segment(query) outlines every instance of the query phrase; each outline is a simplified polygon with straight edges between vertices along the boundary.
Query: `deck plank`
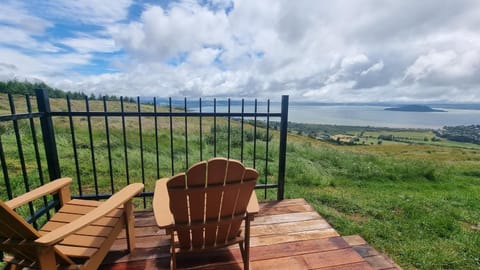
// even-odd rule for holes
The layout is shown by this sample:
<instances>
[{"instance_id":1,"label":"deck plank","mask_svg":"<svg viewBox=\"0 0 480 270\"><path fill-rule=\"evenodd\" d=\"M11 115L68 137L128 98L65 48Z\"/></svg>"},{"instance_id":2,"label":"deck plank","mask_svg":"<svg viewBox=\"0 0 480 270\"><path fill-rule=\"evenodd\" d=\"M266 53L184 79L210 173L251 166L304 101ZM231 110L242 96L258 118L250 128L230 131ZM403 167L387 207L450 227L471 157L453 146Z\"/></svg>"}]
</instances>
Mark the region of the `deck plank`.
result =
<instances>
[{"instance_id":1,"label":"deck plank","mask_svg":"<svg viewBox=\"0 0 480 270\"><path fill-rule=\"evenodd\" d=\"M250 263L251 269L332 269L336 270L353 269L363 270L372 268L325 220L303 199L293 199L288 200L260 203L260 212L255 218L251 225L251 242ZM129 269L149 269L153 270L164 269L169 269L169 239L164 230L159 229L156 225L152 211L141 211L135 213L135 229L137 240L137 249L130 255L126 250L126 241L124 232L119 236L100 269L120 270ZM227 248L211 251L207 253L181 254L177 257L177 269L243 269L242 257L238 246L232 246Z\"/></svg>"}]
</instances>

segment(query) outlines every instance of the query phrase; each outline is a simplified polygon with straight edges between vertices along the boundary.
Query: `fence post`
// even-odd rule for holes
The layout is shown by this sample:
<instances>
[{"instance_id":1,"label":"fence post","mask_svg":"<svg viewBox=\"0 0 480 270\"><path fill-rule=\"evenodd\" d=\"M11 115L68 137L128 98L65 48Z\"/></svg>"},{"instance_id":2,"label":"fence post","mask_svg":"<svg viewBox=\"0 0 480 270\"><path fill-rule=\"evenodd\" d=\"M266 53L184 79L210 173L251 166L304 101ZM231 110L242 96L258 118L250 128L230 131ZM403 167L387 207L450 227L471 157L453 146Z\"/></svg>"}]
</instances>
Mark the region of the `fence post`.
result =
<instances>
[{"instance_id":1,"label":"fence post","mask_svg":"<svg viewBox=\"0 0 480 270\"><path fill-rule=\"evenodd\" d=\"M37 102L38 110L42 115L40 118L40 122L42 133L43 141L45 149L46 157L50 179L51 180L57 179L61 177L60 167L59 162L57 150L54 130L53 123L51 115L51 110L49 101L48 90L39 88L35 90Z\"/></svg>"},{"instance_id":2,"label":"fence post","mask_svg":"<svg viewBox=\"0 0 480 270\"><path fill-rule=\"evenodd\" d=\"M281 110L280 133L279 159L278 174L278 181L277 200L283 200L284 198L285 179L286 161L287 134L288 130L288 118L289 96L287 95L282 95Z\"/></svg>"}]
</instances>

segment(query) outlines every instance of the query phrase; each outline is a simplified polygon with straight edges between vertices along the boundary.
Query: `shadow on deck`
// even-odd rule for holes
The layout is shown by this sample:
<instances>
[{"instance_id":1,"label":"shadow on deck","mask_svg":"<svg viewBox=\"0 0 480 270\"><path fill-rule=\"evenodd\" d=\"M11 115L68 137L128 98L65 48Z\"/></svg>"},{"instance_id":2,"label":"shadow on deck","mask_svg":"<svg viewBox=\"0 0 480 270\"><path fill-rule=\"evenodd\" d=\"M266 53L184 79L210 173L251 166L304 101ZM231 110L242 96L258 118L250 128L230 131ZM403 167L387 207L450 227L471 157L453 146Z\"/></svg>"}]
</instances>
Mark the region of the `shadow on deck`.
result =
<instances>
[{"instance_id":1,"label":"shadow on deck","mask_svg":"<svg viewBox=\"0 0 480 270\"><path fill-rule=\"evenodd\" d=\"M304 199L292 199L288 200L260 203L260 212L255 218L251 225L251 241L250 264L251 269L394 269L399 269L392 261L377 252L358 236L341 237ZM165 232L157 227L151 211L143 211L135 213L136 219L135 226L137 241L137 249L131 254L126 253L126 243L124 232L117 241L103 263L101 269L169 269L169 239ZM242 261L240 251L236 245L232 247L206 253L181 255L177 256L177 268L182 269L242 269Z\"/></svg>"}]
</instances>

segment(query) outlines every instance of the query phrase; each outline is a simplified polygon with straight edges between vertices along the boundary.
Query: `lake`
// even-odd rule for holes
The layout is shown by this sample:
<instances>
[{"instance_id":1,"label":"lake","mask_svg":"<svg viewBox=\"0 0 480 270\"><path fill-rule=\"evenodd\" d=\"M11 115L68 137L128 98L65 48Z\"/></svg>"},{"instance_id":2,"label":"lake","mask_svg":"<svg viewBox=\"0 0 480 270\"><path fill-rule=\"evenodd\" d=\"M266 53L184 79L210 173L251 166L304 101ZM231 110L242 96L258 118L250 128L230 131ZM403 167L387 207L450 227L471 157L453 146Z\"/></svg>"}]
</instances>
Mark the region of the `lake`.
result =
<instances>
[{"instance_id":1,"label":"lake","mask_svg":"<svg viewBox=\"0 0 480 270\"><path fill-rule=\"evenodd\" d=\"M462 109L449 105L448 108L431 106L432 108L444 110L447 112L415 112L393 111L385 111L386 106L362 105L318 105L290 104L289 109L289 121L301 123L340 125L403 128L422 128L437 129L446 126L469 125L476 124L480 125L480 110L474 109ZM271 112L279 112L279 103L272 103L271 108ZM232 105L231 112L241 112L240 106ZM227 112L226 106L217 106L217 112ZM258 106L258 112L265 112L267 107L263 104ZM214 107L206 106L201 109L205 112L212 112ZM246 104L244 112L253 112L252 106Z\"/></svg>"},{"instance_id":2,"label":"lake","mask_svg":"<svg viewBox=\"0 0 480 270\"><path fill-rule=\"evenodd\" d=\"M386 106L346 105L323 105L319 106L303 105L291 105L289 109L289 121L303 123L328 124L344 125L367 126L384 127L407 128L429 128L436 129L445 126L450 126L480 124L480 110L443 108L439 107L433 107L436 109L446 110L446 112L415 112L393 111L385 111Z\"/></svg>"}]
</instances>

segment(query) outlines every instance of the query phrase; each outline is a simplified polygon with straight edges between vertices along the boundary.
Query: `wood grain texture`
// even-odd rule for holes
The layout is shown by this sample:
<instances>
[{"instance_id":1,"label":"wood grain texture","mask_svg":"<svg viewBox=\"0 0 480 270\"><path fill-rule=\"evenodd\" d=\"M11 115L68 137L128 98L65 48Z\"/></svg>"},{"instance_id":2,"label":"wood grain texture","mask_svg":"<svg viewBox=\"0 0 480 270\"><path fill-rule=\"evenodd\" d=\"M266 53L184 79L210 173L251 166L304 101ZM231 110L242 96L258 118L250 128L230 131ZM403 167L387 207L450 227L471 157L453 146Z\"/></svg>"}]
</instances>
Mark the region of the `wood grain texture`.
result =
<instances>
[{"instance_id":1,"label":"wood grain texture","mask_svg":"<svg viewBox=\"0 0 480 270\"><path fill-rule=\"evenodd\" d=\"M363 270L372 269L368 263L353 248L303 199L296 199L276 202L259 203L259 215L251 223L250 269L302 269ZM169 238L162 230L149 225L154 218L151 212L144 211L135 213L135 226L143 231L142 235L137 237L137 249L133 254L127 254L124 240L118 239L114 246L114 250L108 254L101 269L148 269L152 270L161 269L169 269ZM243 269L242 256L238 246L232 246L225 248L202 253L182 254L177 255L177 269Z\"/></svg>"},{"instance_id":2,"label":"wood grain texture","mask_svg":"<svg viewBox=\"0 0 480 270\"><path fill-rule=\"evenodd\" d=\"M241 237L240 228L243 219L247 216L247 204L252 214L258 211L256 196L252 195L259 173L254 169L245 167L240 161L222 158L214 158L207 161L198 162L193 165L184 173L178 174L167 180L161 179L157 181L153 209L157 225L168 233L174 231L176 235L171 234L171 238L177 236L180 249L183 252L202 249L215 248L229 243L234 245L238 242L236 237ZM163 198L168 193L168 200Z\"/></svg>"},{"instance_id":3,"label":"wood grain texture","mask_svg":"<svg viewBox=\"0 0 480 270\"><path fill-rule=\"evenodd\" d=\"M137 183L129 185L110 197L106 202L96 202L81 200L71 200L68 186L71 182L71 178L64 178L55 181L33 190L6 203L0 200L0 250L13 258L10 263L23 267L47 270L60 268L93 270L98 268L125 225L129 225L129 240L134 238L133 208L131 202L132 198L143 189L143 184ZM61 209L38 231L24 221L12 208L57 191L60 192ZM135 241L125 241L130 252L135 247Z\"/></svg>"},{"instance_id":4,"label":"wood grain texture","mask_svg":"<svg viewBox=\"0 0 480 270\"><path fill-rule=\"evenodd\" d=\"M7 206L13 209L39 198L51 194L59 192L63 188L69 186L72 181L72 178L62 178L50 182L39 187L31 191L16 197L6 202Z\"/></svg>"}]
</instances>

